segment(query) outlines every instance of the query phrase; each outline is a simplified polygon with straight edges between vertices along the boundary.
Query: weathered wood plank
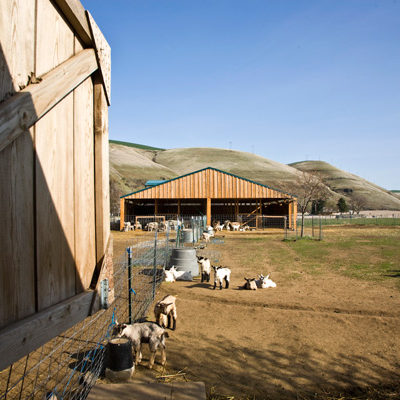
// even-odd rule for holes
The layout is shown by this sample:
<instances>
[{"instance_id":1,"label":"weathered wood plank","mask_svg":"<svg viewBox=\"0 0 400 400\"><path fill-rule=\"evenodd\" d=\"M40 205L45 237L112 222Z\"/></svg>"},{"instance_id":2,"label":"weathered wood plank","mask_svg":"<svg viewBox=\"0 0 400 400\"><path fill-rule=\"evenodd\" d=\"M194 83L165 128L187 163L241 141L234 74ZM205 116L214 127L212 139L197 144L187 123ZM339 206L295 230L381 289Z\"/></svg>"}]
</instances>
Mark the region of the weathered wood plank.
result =
<instances>
[{"instance_id":1,"label":"weathered wood plank","mask_svg":"<svg viewBox=\"0 0 400 400\"><path fill-rule=\"evenodd\" d=\"M0 292L0 327L27 316L35 312L34 253L33 180L33 154L32 133L25 129L17 141L0 151ZM20 90L20 86L27 85L28 77L34 69L34 38L35 0L2 0L0 8L0 102L8 98Z\"/></svg>"},{"instance_id":2,"label":"weathered wood plank","mask_svg":"<svg viewBox=\"0 0 400 400\"><path fill-rule=\"evenodd\" d=\"M42 77L42 81L37 84L32 84L6 101L0 104L0 151L8 145L27 129L32 126L44 115L98 68L93 49L87 49L70 59Z\"/></svg>"},{"instance_id":3,"label":"weathered wood plank","mask_svg":"<svg viewBox=\"0 0 400 400\"><path fill-rule=\"evenodd\" d=\"M28 77L34 69L34 44L35 0L2 0L0 10L0 102L19 91L21 86L26 86L28 81Z\"/></svg>"},{"instance_id":4,"label":"weathered wood plank","mask_svg":"<svg viewBox=\"0 0 400 400\"><path fill-rule=\"evenodd\" d=\"M34 248L34 244L33 167L33 147L31 133L27 130L15 141L0 153L0 256L0 327L25 317L35 312Z\"/></svg>"},{"instance_id":5,"label":"weathered wood plank","mask_svg":"<svg viewBox=\"0 0 400 400\"><path fill-rule=\"evenodd\" d=\"M38 305L40 311L75 294L74 223L73 142L73 95L70 94L44 117L36 123L36 173L37 195L36 205L37 215L37 249Z\"/></svg>"},{"instance_id":6,"label":"weathered wood plank","mask_svg":"<svg viewBox=\"0 0 400 400\"><path fill-rule=\"evenodd\" d=\"M93 39L94 46L96 51L97 60L100 68L99 69L101 76L106 98L109 106L111 103L111 49L108 43L90 13L87 10L88 21Z\"/></svg>"},{"instance_id":7,"label":"weathered wood plank","mask_svg":"<svg viewBox=\"0 0 400 400\"><path fill-rule=\"evenodd\" d=\"M110 233L109 204L109 153L108 130L108 106L101 79L96 77L94 85L94 136L95 150L95 180L96 184L95 197L96 221L96 252L97 264L104 254Z\"/></svg>"},{"instance_id":8,"label":"weathered wood plank","mask_svg":"<svg viewBox=\"0 0 400 400\"><path fill-rule=\"evenodd\" d=\"M0 370L2 370L12 363L46 343L55 336L65 331L89 315L91 303L94 295L94 291L87 291L47 309L41 312L16 323L0 331L0 352L2 356L0 359Z\"/></svg>"},{"instance_id":9,"label":"weathered wood plank","mask_svg":"<svg viewBox=\"0 0 400 400\"><path fill-rule=\"evenodd\" d=\"M86 47L92 47L92 39L90 30L86 16L84 7L82 5L79 0L54 0L54 1L60 9L79 37L79 38L83 43Z\"/></svg>"},{"instance_id":10,"label":"weathered wood plank","mask_svg":"<svg viewBox=\"0 0 400 400\"><path fill-rule=\"evenodd\" d=\"M95 210L94 208L95 200L94 189L95 191L93 125L93 84L90 77L74 90L74 192L75 214L75 241L76 285L78 292L89 287L96 264Z\"/></svg>"}]
</instances>

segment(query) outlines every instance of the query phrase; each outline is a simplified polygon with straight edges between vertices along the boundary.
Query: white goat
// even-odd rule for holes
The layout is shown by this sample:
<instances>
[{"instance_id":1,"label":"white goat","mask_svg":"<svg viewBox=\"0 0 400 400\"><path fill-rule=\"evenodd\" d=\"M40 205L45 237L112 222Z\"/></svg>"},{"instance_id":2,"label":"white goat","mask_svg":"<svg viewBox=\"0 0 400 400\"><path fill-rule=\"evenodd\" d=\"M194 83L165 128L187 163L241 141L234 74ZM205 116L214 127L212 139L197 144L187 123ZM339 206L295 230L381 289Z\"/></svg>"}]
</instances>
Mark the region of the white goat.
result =
<instances>
[{"instance_id":1,"label":"white goat","mask_svg":"<svg viewBox=\"0 0 400 400\"><path fill-rule=\"evenodd\" d=\"M161 354L161 365L166 365L165 339L169 336L167 332L155 322L151 322L135 323L130 325L120 324L117 322L113 329L113 336L121 337L125 337L131 340L134 352L135 352L135 363L136 365L142 361L141 343L148 343L151 353L149 363L149 369L153 367L157 349L160 348Z\"/></svg>"},{"instance_id":2,"label":"white goat","mask_svg":"<svg viewBox=\"0 0 400 400\"><path fill-rule=\"evenodd\" d=\"M156 321L161 327L166 328L164 327L170 328L175 331L176 327L177 313L176 304L176 297L171 295L166 295L163 299L156 303L154 309L154 313Z\"/></svg>"},{"instance_id":3,"label":"white goat","mask_svg":"<svg viewBox=\"0 0 400 400\"><path fill-rule=\"evenodd\" d=\"M200 267L201 275L201 282L207 281L208 282L210 281L211 265L210 259L200 256L197 257Z\"/></svg>"},{"instance_id":4,"label":"white goat","mask_svg":"<svg viewBox=\"0 0 400 400\"><path fill-rule=\"evenodd\" d=\"M168 270L164 270L164 279L166 282L185 281L192 281L193 279L192 275L190 271L178 271L175 266L173 266Z\"/></svg>"},{"instance_id":5,"label":"white goat","mask_svg":"<svg viewBox=\"0 0 400 400\"><path fill-rule=\"evenodd\" d=\"M202 234L202 238L204 239L206 243L209 242L211 237L214 237L214 233L203 232Z\"/></svg>"},{"instance_id":6,"label":"white goat","mask_svg":"<svg viewBox=\"0 0 400 400\"><path fill-rule=\"evenodd\" d=\"M215 290L217 285L217 282L219 282L220 290L222 290L222 283L224 279L225 281L225 288L229 288L229 284L231 271L229 268L218 266L213 266L214 272L214 285L213 289Z\"/></svg>"},{"instance_id":7,"label":"white goat","mask_svg":"<svg viewBox=\"0 0 400 400\"><path fill-rule=\"evenodd\" d=\"M232 222L231 221L230 226L233 231L239 231L239 230L241 226L242 225L238 222Z\"/></svg>"},{"instance_id":8,"label":"white goat","mask_svg":"<svg viewBox=\"0 0 400 400\"><path fill-rule=\"evenodd\" d=\"M265 278L262 274L260 275L258 280L256 280L257 287L262 288L268 288L272 287L272 288L277 286L276 283L269 278L270 275L268 274Z\"/></svg>"},{"instance_id":9,"label":"white goat","mask_svg":"<svg viewBox=\"0 0 400 400\"><path fill-rule=\"evenodd\" d=\"M134 228L135 230L142 229L142 224L138 221L136 221L134 225Z\"/></svg>"},{"instance_id":10,"label":"white goat","mask_svg":"<svg viewBox=\"0 0 400 400\"><path fill-rule=\"evenodd\" d=\"M159 226L158 222L149 222L147 225L147 230L150 231L157 231L159 227Z\"/></svg>"}]
</instances>

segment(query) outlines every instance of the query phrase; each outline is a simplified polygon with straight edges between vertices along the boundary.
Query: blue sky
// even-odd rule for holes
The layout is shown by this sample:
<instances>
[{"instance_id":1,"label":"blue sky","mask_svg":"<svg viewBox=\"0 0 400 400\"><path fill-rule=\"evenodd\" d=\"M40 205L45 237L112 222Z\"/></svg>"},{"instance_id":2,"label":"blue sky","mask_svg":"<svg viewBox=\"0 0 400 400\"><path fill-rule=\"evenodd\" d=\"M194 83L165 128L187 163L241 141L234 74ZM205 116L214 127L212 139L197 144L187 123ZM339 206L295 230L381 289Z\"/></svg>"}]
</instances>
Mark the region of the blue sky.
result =
<instances>
[{"instance_id":1,"label":"blue sky","mask_svg":"<svg viewBox=\"0 0 400 400\"><path fill-rule=\"evenodd\" d=\"M276 161L287 163L304 160L323 160L389 189L400 189L400 1L395 0L160 0L82 0L83 5L91 12L112 47L112 104L110 108L110 138L164 148L189 147L219 147L251 152Z\"/></svg>"}]
</instances>

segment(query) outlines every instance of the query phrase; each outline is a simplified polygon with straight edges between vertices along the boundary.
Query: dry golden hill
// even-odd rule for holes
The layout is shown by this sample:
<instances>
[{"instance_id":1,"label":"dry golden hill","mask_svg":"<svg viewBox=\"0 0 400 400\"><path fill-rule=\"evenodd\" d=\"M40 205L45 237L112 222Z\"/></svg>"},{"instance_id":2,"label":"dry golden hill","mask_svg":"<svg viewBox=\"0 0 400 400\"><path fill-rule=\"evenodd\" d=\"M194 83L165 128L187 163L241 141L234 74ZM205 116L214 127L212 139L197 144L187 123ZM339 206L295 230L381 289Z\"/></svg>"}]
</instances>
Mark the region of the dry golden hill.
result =
<instances>
[{"instance_id":1,"label":"dry golden hill","mask_svg":"<svg viewBox=\"0 0 400 400\"><path fill-rule=\"evenodd\" d=\"M299 170L315 170L320 172L331 193L330 204L334 205L340 196L344 196L349 200L355 194L363 196L365 209L400 209L400 200L388 191L357 176L338 169L324 162L301 162L287 165L250 153L238 151L212 148L184 148L164 150L145 147L139 148L132 144L110 143L110 178L112 211L117 213L119 206L119 196L143 188L146 181L152 179L169 179L210 166L262 183L275 188L290 191L290 187L298 180Z\"/></svg>"}]
</instances>

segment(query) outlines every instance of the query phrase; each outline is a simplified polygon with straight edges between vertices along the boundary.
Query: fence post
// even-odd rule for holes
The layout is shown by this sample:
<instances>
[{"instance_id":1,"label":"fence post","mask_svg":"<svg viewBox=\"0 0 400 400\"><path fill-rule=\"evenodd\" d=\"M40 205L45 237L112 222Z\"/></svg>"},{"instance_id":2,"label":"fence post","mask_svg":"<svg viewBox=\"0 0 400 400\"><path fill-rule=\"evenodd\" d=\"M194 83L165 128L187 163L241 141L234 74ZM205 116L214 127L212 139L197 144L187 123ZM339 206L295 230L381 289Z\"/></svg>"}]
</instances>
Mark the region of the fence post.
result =
<instances>
[{"instance_id":1,"label":"fence post","mask_svg":"<svg viewBox=\"0 0 400 400\"><path fill-rule=\"evenodd\" d=\"M166 268L168 263L169 249L169 240L170 228L169 224L167 224L166 239L165 252L165 256L164 269Z\"/></svg>"},{"instance_id":2,"label":"fence post","mask_svg":"<svg viewBox=\"0 0 400 400\"><path fill-rule=\"evenodd\" d=\"M322 226L322 219L320 216L319 225L319 230L320 228L319 235L319 240L321 241L323 239Z\"/></svg>"},{"instance_id":3,"label":"fence post","mask_svg":"<svg viewBox=\"0 0 400 400\"><path fill-rule=\"evenodd\" d=\"M157 230L155 230L154 249L153 269L153 301L155 297L156 280L157 258L157 239L158 235Z\"/></svg>"},{"instance_id":4,"label":"fence post","mask_svg":"<svg viewBox=\"0 0 400 400\"><path fill-rule=\"evenodd\" d=\"M284 239L287 240L287 218L285 215L284 220Z\"/></svg>"},{"instance_id":5,"label":"fence post","mask_svg":"<svg viewBox=\"0 0 400 400\"><path fill-rule=\"evenodd\" d=\"M129 324L133 323L132 322L132 247L129 247L125 250L127 250L128 256L128 306L129 320Z\"/></svg>"},{"instance_id":6,"label":"fence post","mask_svg":"<svg viewBox=\"0 0 400 400\"><path fill-rule=\"evenodd\" d=\"M312 224L312 238L314 238L314 217L312 214L311 226Z\"/></svg>"}]
</instances>

